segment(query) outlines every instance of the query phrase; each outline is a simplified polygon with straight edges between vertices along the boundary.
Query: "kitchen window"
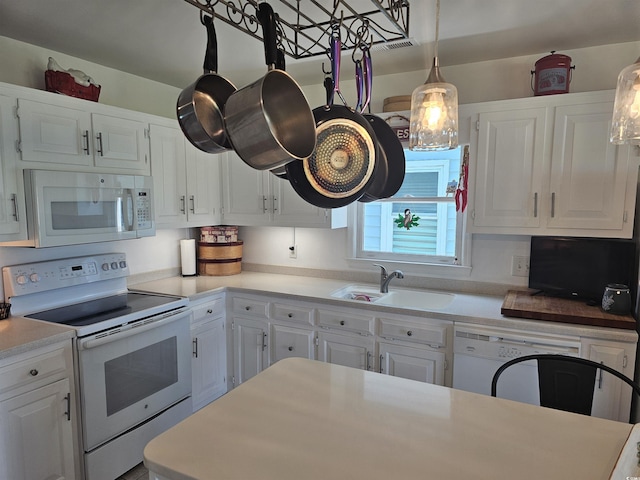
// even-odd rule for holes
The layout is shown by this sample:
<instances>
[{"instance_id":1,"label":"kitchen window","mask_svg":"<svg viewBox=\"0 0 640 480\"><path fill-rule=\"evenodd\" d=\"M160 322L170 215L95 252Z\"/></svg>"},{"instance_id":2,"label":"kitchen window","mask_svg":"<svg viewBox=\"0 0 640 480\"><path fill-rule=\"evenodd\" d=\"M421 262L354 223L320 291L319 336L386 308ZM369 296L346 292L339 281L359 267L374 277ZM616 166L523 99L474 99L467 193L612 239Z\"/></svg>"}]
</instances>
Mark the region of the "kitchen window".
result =
<instances>
[{"instance_id":1,"label":"kitchen window","mask_svg":"<svg viewBox=\"0 0 640 480\"><path fill-rule=\"evenodd\" d=\"M405 178L399 191L391 198L368 203L357 202L355 228L351 233L354 240L355 259L445 265L464 265L462 254L463 249L462 216L456 212L455 191L459 181L462 155L462 146L454 150L434 152L415 152L405 149L406 167Z\"/></svg>"}]
</instances>

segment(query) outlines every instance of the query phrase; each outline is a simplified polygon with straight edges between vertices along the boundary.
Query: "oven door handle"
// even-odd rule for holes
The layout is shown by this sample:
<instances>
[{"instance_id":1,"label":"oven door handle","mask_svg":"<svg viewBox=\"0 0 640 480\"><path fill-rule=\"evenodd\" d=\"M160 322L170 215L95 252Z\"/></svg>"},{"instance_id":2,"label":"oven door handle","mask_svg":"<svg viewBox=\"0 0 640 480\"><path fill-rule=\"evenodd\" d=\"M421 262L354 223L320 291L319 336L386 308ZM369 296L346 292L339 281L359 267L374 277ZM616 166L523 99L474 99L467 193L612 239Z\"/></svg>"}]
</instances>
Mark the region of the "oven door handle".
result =
<instances>
[{"instance_id":1,"label":"oven door handle","mask_svg":"<svg viewBox=\"0 0 640 480\"><path fill-rule=\"evenodd\" d=\"M188 318L188 315L178 315L181 314L188 314L188 308L183 308L160 315L147 323L129 325L125 325L110 331L114 333L105 332L83 339L79 339L77 343L78 350L86 350L108 343L118 341L173 322L184 318Z\"/></svg>"}]
</instances>

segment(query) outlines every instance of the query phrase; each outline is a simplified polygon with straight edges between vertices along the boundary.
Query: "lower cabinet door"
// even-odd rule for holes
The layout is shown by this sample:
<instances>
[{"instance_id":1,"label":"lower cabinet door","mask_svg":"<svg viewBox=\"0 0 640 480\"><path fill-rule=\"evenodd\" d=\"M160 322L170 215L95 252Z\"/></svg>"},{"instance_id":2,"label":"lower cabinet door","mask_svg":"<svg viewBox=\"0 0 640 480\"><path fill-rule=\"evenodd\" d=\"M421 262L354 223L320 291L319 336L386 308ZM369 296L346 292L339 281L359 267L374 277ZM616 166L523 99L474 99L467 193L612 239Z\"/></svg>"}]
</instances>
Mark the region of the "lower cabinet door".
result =
<instances>
[{"instance_id":1,"label":"lower cabinet door","mask_svg":"<svg viewBox=\"0 0 640 480\"><path fill-rule=\"evenodd\" d=\"M225 319L222 317L215 320L201 324L192 330L192 394L193 410L196 411L222 395L226 392L226 344Z\"/></svg>"},{"instance_id":2,"label":"lower cabinet door","mask_svg":"<svg viewBox=\"0 0 640 480\"><path fill-rule=\"evenodd\" d=\"M374 341L372 337L368 337L351 335L344 335L326 332L319 332L318 337L319 348L318 355L318 360L330 363L366 370L372 370L374 349Z\"/></svg>"},{"instance_id":3,"label":"lower cabinet door","mask_svg":"<svg viewBox=\"0 0 640 480\"><path fill-rule=\"evenodd\" d=\"M75 478L74 463L72 421L69 378L61 380L0 402L0 478L32 480L48 479L67 480Z\"/></svg>"},{"instance_id":4,"label":"lower cabinet door","mask_svg":"<svg viewBox=\"0 0 640 480\"><path fill-rule=\"evenodd\" d=\"M444 385L445 359L445 354L434 350L423 348L415 348L387 343L379 343L379 372L390 375L423 382L440 385Z\"/></svg>"},{"instance_id":5,"label":"lower cabinet door","mask_svg":"<svg viewBox=\"0 0 640 480\"><path fill-rule=\"evenodd\" d=\"M252 377L261 372L267 366L268 356L268 344L266 324L260 321L236 317L233 320L234 368L234 386L237 386Z\"/></svg>"},{"instance_id":6,"label":"lower cabinet door","mask_svg":"<svg viewBox=\"0 0 640 480\"><path fill-rule=\"evenodd\" d=\"M271 324L271 334L270 365L285 358L294 357L301 357L311 359L315 359L315 351L314 342L315 336L313 330L307 330L283 325Z\"/></svg>"}]
</instances>

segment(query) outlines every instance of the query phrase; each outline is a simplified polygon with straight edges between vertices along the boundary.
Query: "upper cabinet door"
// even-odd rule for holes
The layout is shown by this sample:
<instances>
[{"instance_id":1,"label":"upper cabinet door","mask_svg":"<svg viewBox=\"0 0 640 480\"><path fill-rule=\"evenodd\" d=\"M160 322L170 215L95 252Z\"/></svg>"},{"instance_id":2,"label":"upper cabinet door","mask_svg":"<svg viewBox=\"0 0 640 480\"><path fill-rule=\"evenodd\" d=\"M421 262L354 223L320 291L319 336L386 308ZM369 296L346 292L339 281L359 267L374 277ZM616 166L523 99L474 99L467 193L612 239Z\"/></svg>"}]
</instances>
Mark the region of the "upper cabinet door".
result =
<instances>
[{"instance_id":1,"label":"upper cabinet door","mask_svg":"<svg viewBox=\"0 0 640 480\"><path fill-rule=\"evenodd\" d=\"M540 226L539 203L542 193L542 173L546 138L545 119L547 108L542 107L480 113L478 123L477 160L473 227L536 227Z\"/></svg>"},{"instance_id":2,"label":"upper cabinet door","mask_svg":"<svg viewBox=\"0 0 640 480\"><path fill-rule=\"evenodd\" d=\"M20 130L20 141L21 159L26 162L58 163L59 164L93 166L93 150L91 122L91 116L88 111L79 109L64 107L22 99L18 99L18 111Z\"/></svg>"},{"instance_id":3,"label":"upper cabinet door","mask_svg":"<svg viewBox=\"0 0 640 480\"><path fill-rule=\"evenodd\" d=\"M18 138L17 125L12 113L16 105L16 100L6 96L0 95L0 241L26 240L25 206L24 197L21 193L22 188L18 189L18 173L16 169L16 156L15 143Z\"/></svg>"},{"instance_id":4,"label":"upper cabinet door","mask_svg":"<svg viewBox=\"0 0 640 480\"><path fill-rule=\"evenodd\" d=\"M554 138L551 164L550 195L547 199L549 211L548 228L565 228L611 230L623 230L625 219L634 213L625 210L625 199L628 187L635 189L635 179L628 175L630 162L630 148L626 146L618 147L609 142L609 133L612 115L612 105L608 103L594 103L580 105L560 106L555 109ZM633 185L627 186L627 177L633 180Z\"/></svg>"},{"instance_id":5,"label":"upper cabinet door","mask_svg":"<svg viewBox=\"0 0 640 480\"><path fill-rule=\"evenodd\" d=\"M221 223L222 200L221 193L221 155L206 153L192 146L189 142L185 140L186 150L187 207L189 223L196 226L215 225Z\"/></svg>"},{"instance_id":6,"label":"upper cabinet door","mask_svg":"<svg viewBox=\"0 0 640 480\"><path fill-rule=\"evenodd\" d=\"M99 167L116 168L122 171L142 171L149 170L149 144L146 123L139 121L98 114L92 114L92 119L95 165Z\"/></svg>"}]
</instances>

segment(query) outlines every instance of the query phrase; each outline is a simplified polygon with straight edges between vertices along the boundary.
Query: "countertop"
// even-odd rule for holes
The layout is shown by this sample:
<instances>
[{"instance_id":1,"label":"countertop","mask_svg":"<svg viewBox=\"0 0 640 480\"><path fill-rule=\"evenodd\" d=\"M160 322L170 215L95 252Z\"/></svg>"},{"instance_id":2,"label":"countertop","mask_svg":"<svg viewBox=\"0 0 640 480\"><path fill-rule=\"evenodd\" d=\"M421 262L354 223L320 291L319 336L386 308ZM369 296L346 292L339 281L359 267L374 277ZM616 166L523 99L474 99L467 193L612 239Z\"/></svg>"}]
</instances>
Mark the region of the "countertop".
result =
<instances>
[{"instance_id":1,"label":"countertop","mask_svg":"<svg viewBox=\"0 0 640 480\"><path fill-rule=\"evenodd\" d=\"M530 405L430 384L304 359L292 358L280 361L151 441L144 450L145 463L151 472L171 480L294 479L408 479L431 478L442 480L466 478L489 480L504 478L559 480L573 479L609 479L631 431L632 425Z\"/></svg>"},{"instance_id":2,"label":"countertop","mask_svg":"<svg viewBox=\"0 0 640 480\"><path fill-rule=\"evenodd\" d=\"M15 355L48 345L69 339L75 337L75 330L66 326L18 317L10 317L0 321L0 360Z\"/></svg>"},{"instance_id":3,"label":"countertop","mask_svg":"<svg viewBox=\"0 0 640 480\"><path fill-rule=\"evenodd\" d=\"M417 317L432 318L461 322L553 334L569 334L615 341L637 341L637 332L630 330L555 322L532 320L501 315L501 307L505 297L499 296L455 293L454 301L445 308L424 310L376 304L353 300L338 299L331 297L331 293L353 282L323 278L244 271L240 274L228 276L206 276L184 277L178 276L130 285L132 289L189 297L190 301L196 301L214 293L225 291L249 294L266 294L291 300L314 301L320 305L345 307ZM389 290L417 290L415 289L403 289L400 280L390 285ZM375 289L377 285L357 282L357 285L367 286Z\"/></svg>"}]
</instances>

